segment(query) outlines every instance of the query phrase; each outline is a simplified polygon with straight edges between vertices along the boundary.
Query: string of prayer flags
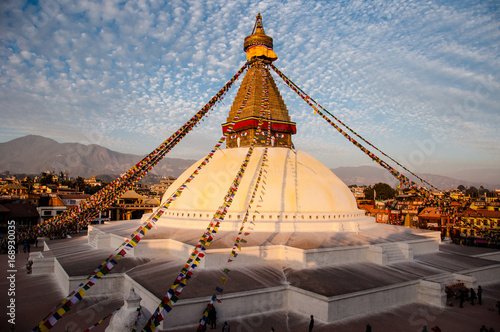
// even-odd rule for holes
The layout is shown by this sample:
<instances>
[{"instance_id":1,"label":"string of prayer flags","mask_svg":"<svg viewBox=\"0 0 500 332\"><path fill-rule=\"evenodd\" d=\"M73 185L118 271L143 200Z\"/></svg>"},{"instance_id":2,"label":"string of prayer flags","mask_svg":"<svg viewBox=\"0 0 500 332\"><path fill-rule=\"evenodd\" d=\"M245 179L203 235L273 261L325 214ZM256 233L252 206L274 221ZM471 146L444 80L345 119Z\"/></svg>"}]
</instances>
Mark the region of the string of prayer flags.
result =
<instances>
[{"instance_id":1,"label":"string of prayer flags","mask_svg":"<svg viewBox=\"0 0 500 332\"><path fill-rule=\"evenodd\" d=\"M100 320L84 331L84 332L88 332L99 325L104 321L112 316L120 310L122 308L118 308L111 313L106 316Z\"/></svg>"},{"instance_id":2,"label":"string of prayer flags","mask_svg":"<svg viewBox=\"0 0 500 332\"><path fill-rule=\"evenodd\" d=\"M287 77L273 65L271 63L271 66L274 70L292 90L299 94L306 103L314 109L315 113L320 114L319 115L331 125L352 143L359 148L373 160L381 166L386 169L394 176L398 179L403 179L412 186L413 186L419 190L423 190L428 191L428 189L422 187L417 184L409 179L407 177L388 165L388 164L363 146L353 138L344 131L327 117L316 107L311 103L312 98L305 98L305 93L299 88ZM374 147L373 145L358 135L348 127L335 117L333 118L336 120L370 145ZM395 162L400 166L404 168L404 167L378 149L376 149ZM318 104L314 102L323 110L332 116L332 114L327 111ZM412 173L414 175L421 181L426 181L416 175ZM430 186L437 190L434 186ZM302 93L304 94L299 93L299 89Z\"/></svg>"}]
</instances>

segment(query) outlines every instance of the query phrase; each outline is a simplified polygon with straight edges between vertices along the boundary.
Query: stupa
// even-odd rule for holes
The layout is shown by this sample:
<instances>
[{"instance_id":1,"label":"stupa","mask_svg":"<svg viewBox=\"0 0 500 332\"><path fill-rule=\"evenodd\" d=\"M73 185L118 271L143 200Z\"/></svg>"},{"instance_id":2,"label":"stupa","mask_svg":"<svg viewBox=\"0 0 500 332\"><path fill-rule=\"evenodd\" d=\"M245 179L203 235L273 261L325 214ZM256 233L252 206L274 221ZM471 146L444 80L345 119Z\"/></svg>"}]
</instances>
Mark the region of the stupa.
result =
<instances>
[{"instance_id":1,"label":"stupa","mask_svg":"<svg viewBox=\"0 0 500 332\"><path fill-rule=\"evenodd\" d=\"M245 38L244 47L249 67L230 110L226 123L222 124L223 132L227 134L226 149L215 154L210 162L190 185L188 190L183 193L182 198L173 202L161 224L186 228L203 229L221 204L221 200L239 169L255 135L257 135L256 148L241 184L222 226L224 230L238 230L247 209L252 189L258 175L266 144L270 145L267 155L268 162L265 168L266 183L257 203L252 208L250 218L255 221L254 232L313 232L358 230L361 225L366 226L374 224L373 219L364 216L364 211L358 209L356 202L348 187L324 165L306 153L292 149L292 135L296 133L296 124L290 121L289 113L267 65L278 58L273 50L273 39L265 34L260 13L256 19L252 34ZM169 198L182 183L200 165L201 159L182 174L164 195L163 201ZM264 99L269 103L269 116L262 116L262 106ZM271 137L269 143L266 138L269 128ZM237 112L244 102L244 107L238 116ZM257 130L261 120L261 131ZM281 240L277 240L275 244L281 244ZM228 133L229 126L233 129ZM267 86L265 90L263 81Z\"/></svg>"},{"instance_id":2,"label":"stupa","mask_svg":"<svg viewBox=\"0 0 500 332\"><path fill-rule=\"evenodd\" d=\"M150 312L154 311L174 280L216 211L220 208L223 198L240 168L255 135L258 139L237 192L216 236L172 311L159 326L160 330L195 329L214 292L220 302L216 303L219 322L234 321L268 313L279 313L285 322L290 315L303 316L306 321L311 313L319 324L327 324L359 315L378 312L406 304L417 302L438 307L446 306L445 286L461 281L468 287L476 287L477 283L498 282L499 265L479 256L472 258L439 251L440 233L377 223L357 207L355 199L346 185L324 165L308 154L293 148L292 138L297 129L269 71L269 64L277 59L273 49L273 39L265 34L262 18L259 13L251 35L245 37L244 48L249 66L222 130L227 133L226 149L217 151L203 169L173 202L146 237L107 275L88 291L88 297L122 298L132 287L142 299L140 304ZM150 216L145 214L142 219L114 222L89 227L88 237L48 242L45 251L34 258L33 274L55 273L64 292L69 292L128 236ZM183 173L167 190L163 198L164 203L200 164L200 160ZM250 331L270 330L266 327L257 325L246 329ZM263 102L268 102L268 113L262 113ZM261 185L253 198L253 189L259 180ZM265 140L269 129L271 140ZM243 236L237 237L243 228Z\"/></svg>"}]
</instances>

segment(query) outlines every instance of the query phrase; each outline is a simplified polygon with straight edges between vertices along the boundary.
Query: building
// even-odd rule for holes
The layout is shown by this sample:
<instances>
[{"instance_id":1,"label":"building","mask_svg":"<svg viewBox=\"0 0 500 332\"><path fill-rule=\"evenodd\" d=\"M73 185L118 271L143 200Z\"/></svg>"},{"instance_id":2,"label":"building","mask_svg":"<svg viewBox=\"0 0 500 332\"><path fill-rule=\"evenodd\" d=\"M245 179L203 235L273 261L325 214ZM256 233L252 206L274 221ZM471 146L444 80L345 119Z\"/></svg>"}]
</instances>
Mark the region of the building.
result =
<instances>
[{"instance_id":1,"label":"building","mask_svg":"<svg viewBox=\"0 0 500 332\"><path fill-rule=\"evenodd\" d=\"M27 195L28 193L28 188L25 187L18 183L8 183L1 186L0 187L0 195L7 195L12 196L23 197Z\"/></svg>"},{"instance_id":2,"label":"building","mask_svg":"<svg viewBox=\"0 0 500 332\"><path fill-rule=\"evenodd\" d=\"M54 194L45 194L40 196L40 197L37 209L40 216L40 222L46 221L64 212L67 208L63 202L58 195Z\"/></svg>"},{"instance_id":3,"label":"building","mask_svg":"<svg viewBox=\"0 0 500 332\"><path fill-rule=\"evenodd\" d=\"M495 211L483 209L476 209L468 208L458 215L458 221L454 226L454 236L460 239L461 244L477 245L500 248L500 211Z\"/></svg>"},{"instance_id":4,"label":"building","mask_svg":"<svg viewBox=\"0 0 500 332\"><path fill-rule=\"evenodd\" d=\"M172 177L169 177L161 179L159 184L153 184L151 187L151 193L153 193L160 196L164 196L163 195L167 189L176 179L177 178Z\"/></svg>"},{"instance_id":5,"label":"building","mask_svg":"<svg viewBox=\"0 0 500 332\"><path fill-rule=\"evenodd\" d=\"M361 200L365 198L364 190L366 189L366 186L351 186L350 189L354 196L357 200Z\"/></svg>"},{"instance_id":6,"label":"building","mask_svg":"<svg viewBox=\"0 0 500 332\"><path fill-rule=\"evenodd\" d=\"M102 186L103 184L102 180L98 179L96 179L96 176L93 176L89 179L84 179L84 183L89 186L93 187L98 186Z\"/></svg>"},{"instance_id":7,"label":"building","mask_svg":"<svg viewBox=\"0 0 500 332\"><path fill-rule=\"evenodd\" d=\"M77 206L83 201L91 197L91 195L87 194L82 194L75 193L71 194L63 194L58 196L63 203L67 208L71 208ZM99 211L98 215L94 219L92 223L95 224L101 224L107 221L110 221L111 214L109 210L105 210L103 211Z\"/></svg>"},{"instance_id":8,"label":"building","mask_svg":"<svg viewBox=\"0 0 500 332\"><path fill-rule=\"evenodd\" d=\"M32 204L25 200L17 198L8 199L2 198L4 199L0 199L0 234L7 234L7 226L9 221L14 220L17 228L20 229L27 228L31 226L36 225L39 221L40 216L35 205Z\"/></svg>"},{"instance_id":9,"label":"building","mask_svg":"<svg viewBox=\"0 0 500 332\"><path fill-rule=\"evenodd\" d=\"M146 213L150 213L159 206L159 202L155 199L152 199L145 196L139 194L133 190L129 190L122 195L118 200L109 210L109 218L112 220L124 220L137 219L142 217Z\"/></svg>"},{"instance_id":10,"label":"building","mask_svg":"<svg viewBox=\"0 0 500 332\"><path fill-rule=\"evenodd\" d=\"M500 201L495 198L489 198L491 199L479 200L475 200L471 203L469 207L472 209L477 210L500 211Z\"/></svg>"},{"instance_id":11,"label":"building","mask_svg":"<svg viewBox=\"0 0 500 332\"><path fill-rule=\"evenodd\" d=\"M418 228L425 229L430 229L440 231L444 237L446 235L446 231L450 225L450 217L449 213L443 212L440 208L430 207L426 207L417 215L418 221Z\"/></svg>"}]
</instances>

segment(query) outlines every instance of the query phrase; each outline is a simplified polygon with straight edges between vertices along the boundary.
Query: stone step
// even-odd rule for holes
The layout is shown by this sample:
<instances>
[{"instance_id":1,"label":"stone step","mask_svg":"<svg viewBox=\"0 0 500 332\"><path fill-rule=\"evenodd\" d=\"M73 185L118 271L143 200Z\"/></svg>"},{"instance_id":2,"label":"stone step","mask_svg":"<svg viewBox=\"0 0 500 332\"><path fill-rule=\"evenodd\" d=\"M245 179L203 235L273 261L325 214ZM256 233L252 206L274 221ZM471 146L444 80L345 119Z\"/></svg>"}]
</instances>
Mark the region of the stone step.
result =
<instances>
[{"instance_id":1,"label":"stone step","mask_svg":"<svg viewBox=\"0 0 500 332\"><path fill-rule=\"evenodd\" d=\"M397 245L398 244L389 244L391 245L386 245L382 246L383 248L383 252L387 257L387 262L388 264L400 261L406 260L405 256Z\"/></svg>"}]
</instances>

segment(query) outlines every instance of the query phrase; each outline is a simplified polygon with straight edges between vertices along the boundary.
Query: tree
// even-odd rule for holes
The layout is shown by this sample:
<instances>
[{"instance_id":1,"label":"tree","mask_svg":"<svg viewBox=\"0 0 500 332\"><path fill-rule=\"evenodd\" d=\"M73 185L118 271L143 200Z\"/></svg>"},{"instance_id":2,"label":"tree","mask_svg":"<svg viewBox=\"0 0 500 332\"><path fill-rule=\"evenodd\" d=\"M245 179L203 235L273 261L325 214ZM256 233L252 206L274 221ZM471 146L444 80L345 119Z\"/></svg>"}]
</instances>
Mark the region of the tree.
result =
<instances>
[{"instance_id":1,"label":"tree","mask_svg":"<svg viewBox=\"0 0 500 332\"><path fill-rule=\"evenodd\" d=\"M32 177L28 176L26 176L21 182L21 184L27 188L28 188L28 190L31 194L31 192L33 189L34 179Z\"/></svg>"},{"instance_id":2,"label":"tree","mask_svg":"<svg viewBox=\"0 0 500 332\"><path fill-rule=\"evenodd\" d=\"M472 186L470 187L466 190L466 194L472 197L478 197L479 195L479 191L476 187Z\"/></svg>"},{"instance_id":3,"label":"tree","mask_svg":"<svg viewBox=\"0 0 500 332\"><path fill-rule=\"evenodd\" d=\"M83 178L79 176L78 178L77 176L75 183L75 187L80 191L84 191L85 187L85 182Z\"/></svg>"},{"instance_id":4,"label":"tree","mask_svg":"<svg viewBox=\"0 0 500 332\"><path fill-rule=\"evenodd\" d=\"M49 172L45 172L41 174L41 177L39 183L43 185L52 184L58 184L54 179L53 175Z\"/></svg>"},{"instance_id":5,"label":"tree","mask_svg":"<svg viewBox=\"0 0 500 332\"><path fill-rule=\"evenodd\" d=\"M373 200L374 199L374 195L373 188L372 186L367 186L364 190L365 199L369 200Z\"/></svg>"},{"instance_id":6,"label":"tree","mask_svg":"<svg viewBox=\"0 0 500 332\"><path fill-rule=\"evenodd\" d=\"M392 188L392 187L385 183L378 183L373 186L374 187L369 186L364 190L365 198L371 200L375 199L384 200L390 199L395 197L396 191L396 190Z\"/></svg>"},{"instance_id":7,"label":"tree","mask_svg":"<svg viewBox=\"0 0 500 332\"><path fill-rule=\"evenodd\" d=\"M460 185L456 188L462 192L466 190L466 187L464 185Z\"/></svg>"},{"instance_id":8,"label":"tree","mask_svg":"<svg viewBox=\"0 0 500 332\"><path fill-rule=\"evenodd\" d=\"M485 196L486 193L486 196L489 196L490 192L491 191L487 189L482 186L480 186L479 191L479 195L481 196Z\"/></svg>"},{"instance_id":9,"label":"tree","mask_svg":"<svg viewBox=\"0 0 500 332\"><path fill-rule=\"evenodd\" d=\"M100 186L86 186L84 192L85 194L89 194L92 195L96 193L104 187Z\"/></svg>"}]
</instances>

